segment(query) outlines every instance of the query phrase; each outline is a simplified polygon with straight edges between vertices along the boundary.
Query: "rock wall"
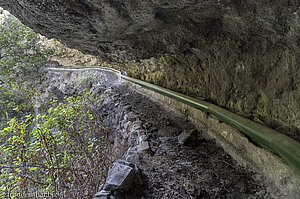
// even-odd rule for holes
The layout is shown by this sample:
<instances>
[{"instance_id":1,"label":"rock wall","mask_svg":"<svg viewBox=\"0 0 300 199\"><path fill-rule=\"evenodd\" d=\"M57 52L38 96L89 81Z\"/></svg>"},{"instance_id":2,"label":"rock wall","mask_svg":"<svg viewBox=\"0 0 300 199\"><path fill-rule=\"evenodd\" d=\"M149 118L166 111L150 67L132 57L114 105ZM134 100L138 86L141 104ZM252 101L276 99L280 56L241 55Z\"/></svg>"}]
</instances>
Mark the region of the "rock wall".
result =
<instances>
[{"instance_id":1,"label":"rock wall","mask_svg":"<svg viewBox=\"0 0 300 199\"><path fill-rule=\"evenodd\" d=\"M94 66L101 65L102 63L96 56L85 54L78 50L69 48L64 45L55 39L56 38L48 39L40 34L39 36L40 38L45 49L46 48L51 48L55 50L56 55L51 58L51 62L56 62L58 65L71 67L74 66Z\"/></svg>"},{"instance_id":2,"label":"rock wall","mask_svg":"<svg viewBox=\"0 0 300 199\"><path fill-rule=\"evenodd\" d=\"M22 20L26 24L38 32L48 37L55 37L69 46L100 57L110 63L117 63L123 71L130 75L192 96L201 97L260 122L267 124L273 128L287 132L292 136L299 137L300 121L300 6L299 0L265 0L261 1L247 0L126 0L49 0L45 1L31 0L0 0L0 5Z\"/></svg>"}]
</instances>

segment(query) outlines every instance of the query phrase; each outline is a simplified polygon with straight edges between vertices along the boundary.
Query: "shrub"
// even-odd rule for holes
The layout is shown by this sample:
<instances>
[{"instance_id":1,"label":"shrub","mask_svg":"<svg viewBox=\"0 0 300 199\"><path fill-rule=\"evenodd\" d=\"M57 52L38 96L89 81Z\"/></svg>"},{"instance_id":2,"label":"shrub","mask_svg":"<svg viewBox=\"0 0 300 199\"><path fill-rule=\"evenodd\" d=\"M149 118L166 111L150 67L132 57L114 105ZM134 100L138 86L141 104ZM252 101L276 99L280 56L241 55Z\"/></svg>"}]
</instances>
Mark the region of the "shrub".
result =
<instances>
[{"instance_id":1,"label":"shrub","mask_svg":"<svg viewBox=\"0 0 300 199\"><path fill-rule=\"evenodd\" d=\"M6 15L4 22L0 27L0 106L0 126L6 125L3 121L13 117L19 117L21 115L26 114L32 105L35 96L40 95L37 93L41 92L40 84L43 79L43 74L41 70L53 54L53 49L43 49L36 34L30 29L24 25L17 19L10 15ZM18 111L13 111L14 109Z\"/></svg>"},{"instance_id":2,"label":"shrub","mask_svg":"<svg viewBox=\"0 0 300 199\"><path fill-rule=\"evenodd\" d=\"M15 18L11 18L10 20L6 20L4 25L0 27L0 76L4 82L12 82L17 81L29 80L36 76L39 71L47 62L54 53L54 49L43 49L36 34L29 28L24 25L18 20Z\"/></svg>"},{"instance_id":3,"label":"shrub","mask_svg":"<svg viewBox=\"0 0 300 199\"><path fill-rule=\"evenodd\" d=\"M42 190L58 194L64 193L64 198L91 198L97 191L109 168L116 157L114 156L108 141L108 132L101 125L98 121L97 115L90 108L90 104L98 102L97 98L89 96L86 92L84 94L66 98L64 103L53 102L52 106L45 115L39 115L34 118L30 115L27 115L25 120L21 121L14 119L11 120L8 127L1 131L1 140L6 140L1 143L2 159L0 163L1 174L0 197L14 193L27 191Z\"/></svg>"}]
</instances>

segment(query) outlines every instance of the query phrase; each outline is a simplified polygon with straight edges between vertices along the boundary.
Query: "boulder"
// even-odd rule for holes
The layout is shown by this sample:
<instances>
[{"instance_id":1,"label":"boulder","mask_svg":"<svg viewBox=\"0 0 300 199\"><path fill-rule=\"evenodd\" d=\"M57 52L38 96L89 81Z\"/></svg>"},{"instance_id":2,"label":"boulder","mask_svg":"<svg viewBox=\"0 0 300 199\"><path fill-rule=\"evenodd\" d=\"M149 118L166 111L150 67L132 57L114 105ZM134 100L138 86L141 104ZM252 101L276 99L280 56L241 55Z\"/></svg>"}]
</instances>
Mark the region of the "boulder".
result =
<instances>
[{"instance_id":1,"label":"boulder","mask_svg":"<svg viewBox=\"0 0 300 199\"><path fill-rule=\"evenodd\" d=\"M96 199L104 199L109 198L113 195L120 195L119 192L123 193L121 194L125 194L135 185L142 185L143 183L140 172L136 165L133 163L128 162L123 160L117 160L114 164L112 168L109 170L107 180L101 191L97 193L94 197Z\"/></svg>"},{"instance_id":2,"label":"boulder","mask_svg":"<svg viewBox=\"0 0 300 199\"><path fill-rule=\"evenodd\" d=\"M178 136L178 143L182 145L190 145L194 144L197 140L198 138L197 133L198 135L198 131L195 129L189 131L185 131Z\"/></svg>"}]
</instances>

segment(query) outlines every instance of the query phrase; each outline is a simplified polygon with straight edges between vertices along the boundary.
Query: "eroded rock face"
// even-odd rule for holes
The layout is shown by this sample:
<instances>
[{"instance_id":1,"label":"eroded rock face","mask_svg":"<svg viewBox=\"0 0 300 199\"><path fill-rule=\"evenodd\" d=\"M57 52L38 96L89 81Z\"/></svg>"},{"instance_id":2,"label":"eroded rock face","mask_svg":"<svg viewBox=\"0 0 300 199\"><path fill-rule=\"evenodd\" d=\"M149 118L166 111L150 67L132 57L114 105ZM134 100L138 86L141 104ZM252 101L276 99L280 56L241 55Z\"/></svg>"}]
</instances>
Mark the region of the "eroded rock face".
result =
<instances>
[{"instance_id":1,"label":"eroded rock face","mask_svg":"<svg viewBox=\"0 0 300 199\"><path fill-rule=\"evenodd\" d=\"M127 74L162 86L194 96L200 96L222 106L263 122L273 127L285 127L283 131L289 131L293 134L299 134L300 122L300 4L298 0L276 0L272 1L236 0L100 0L0 0L0 5L11 12L34 30L48 37L55 37L69 46L91 54L97 55L111 63L118 63Z\"/></svg>"}]
</instances>

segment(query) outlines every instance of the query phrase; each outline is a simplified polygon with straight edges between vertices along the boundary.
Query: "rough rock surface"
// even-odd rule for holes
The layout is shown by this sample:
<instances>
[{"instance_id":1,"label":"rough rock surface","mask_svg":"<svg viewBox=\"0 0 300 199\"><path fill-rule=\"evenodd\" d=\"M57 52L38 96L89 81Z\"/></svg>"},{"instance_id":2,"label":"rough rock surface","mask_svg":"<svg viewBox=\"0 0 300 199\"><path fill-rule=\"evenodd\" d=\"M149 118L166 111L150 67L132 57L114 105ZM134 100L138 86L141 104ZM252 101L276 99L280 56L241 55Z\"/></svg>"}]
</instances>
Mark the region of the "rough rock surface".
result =
<instances>
[{"instance_id":1,"label":"rough rock surface","mask_svg":"<svg viewBox=\"0 0 300 199\"><path fill-rule=\"evenodd\" d=\"M116 62L120 64L122 70L126 71L129 75L191 95L204 97L208 100L260 122L265 123L274 128L287 132L292 136L299 135L300 119L300 2L296 0L257 1L251 0L154 0L106 0L102 1L90 0L0 0L0 5L11 12L36 31L48 37L55 37L69 46L91 54L97 55L111 63Z\"/></svg>"},{"instance_id":2,"label":"rough rock surface","mask_svg":"<svg viewBox=\"0 0 300 199\"><path fill-rule=\"evenodd\" d=\"M45 37L41 35L39 35L40 40L41 39L43 47L47 48L51 48L55 50L56 56L51 57L51 61L58 64L58 65L65 66L70 66L74 67L79 66L96 66L101 64L100 60L95 56L87 54L85 54L78 50L69 48L64 45L54 38L50 39L48 39Z\"/></svg>"},{"instance_id":3,"label":"rough rock surface","mask_svg":"<svg viewBox=\"0 0 300 199\"><path fill-rule=\"evenodd\" d=\"M117 76L110 73L99 72L92 72L96 74L104 80L96 84L91 88L91 93L101 95L104 100L99 110L103 117L104 123L112 129L111 134L115 134L115 131L119 132L120 139L112 141L112 145L119 145L122 143L128 143L128 151L124 154L123 159L129 162L135 163L142 173L142 179L136 178L133 180L134 184L128 191L112 193L106 190L99 191L96 197L101 198L105 198L110 197L118 199L153 199L164 198L168 199L211 198L264 198L266 199L271 198L271 193L278 198L283 197L271 185L267 185L262 177L258 174L236 165L235 161L211 140L204 139L202 136L208 129L203 129L196 131L194 126L187 120L177 116L152 101L147 97L139 93L120 82ZM57 70L57 72L51 71L58 81L61 82L59 89L67 93L73 90L74 86L68 86L63 84L64 81L71 81L79 77L81 72L68 72L62 73ZM178 137L183 131L193 135L192 144L188 144L184 146L178 143ZM138 146L146 142L151 150L138 150ZM126 190L130 185L125 184ZM128 173L133 170L128 168ZM132 178L127 181L131 183Z\"/></svg>"},{"instance_id":4,"label":"rough rock surface","mask_svg":"<svg viewBox=\"0 0 300 199\"><path fill-rule=\"evenodd\" d=\"M101 108L102 111L107 111L107 122L115 126L119 125L119 129L123 129L122 134L127 138L126 128L129 134L128 138L129 148L124 156L127 161L134 162L140 169L144 176L145 185L142 187L132 187L129 193L124 194L125 198L135 199L142 198L152 199L163 198L178 199L201 198L272 198L262 177L256 173L250 172L239 166L212 140L207 140L201 137L207 129L202 129L202 131L197 133L192 143L187 146L183 146L178 143L178 136L183 132L194 132L195 127L187 120L177 116L150 100L146 97L124 85L114 85L107 93L110 97L106 105ZM151 150L139 151L138 146L144 142L148 143ZM275 191L270 188L275 197L281 197L280 193Z\"/></svg>"},{"instance_id":5,"label":"rough rock surface","mask_svg":"<svg viewBox=\"0 0 300 199\"><path fill-rule=\"evenodd\" d=\"M126 191L130 189L136 177L137 178L138 178L137 173L139 173L137 168L135 164L121 160L119 160L114 163L113 167L109 170L108 175L108 177L103 189L107 191L122 189Z\"/></svg>"},{"instance_id":6,"label":"rough rock surface","mask_svg":"<svg viewBox=\"0 0 300 199\"><path fill-rule=\"evenodd\" d=\"M140 172L135 164L123 160L119 160L114 163L113 167L109 170L107 179L105 185L103 186L101 191L96 194L94 198L97 199L108 199L111 197L109 196L118 195L124 195L123 192L127 192L128 191L134 186L138 186L143 184L142 178L140 174Z\"/></svg>"}]
</instances>

